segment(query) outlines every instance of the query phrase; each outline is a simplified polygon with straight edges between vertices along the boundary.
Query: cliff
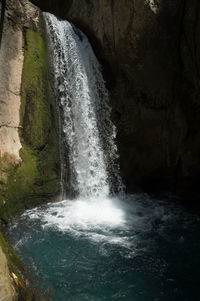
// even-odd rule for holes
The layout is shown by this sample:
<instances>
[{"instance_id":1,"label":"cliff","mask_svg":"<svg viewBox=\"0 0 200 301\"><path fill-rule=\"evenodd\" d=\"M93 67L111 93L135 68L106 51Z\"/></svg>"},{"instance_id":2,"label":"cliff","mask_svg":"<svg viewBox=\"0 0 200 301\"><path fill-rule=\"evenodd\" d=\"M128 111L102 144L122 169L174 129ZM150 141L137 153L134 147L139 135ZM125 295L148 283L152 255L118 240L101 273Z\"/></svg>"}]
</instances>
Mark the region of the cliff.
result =
<instances>
[{"instance_id":1,"label":"cliff","mask_svg":"<svg viewBox=\"0 0 200 301\"><path fill-rule=\"evenodd\" d=\"M0 220L7 222L9 217L20 210L37 204L49 199L59 193L60 186L59 181L59 163L58 136L56 114L56 108L48 74L46 48L43 36L43 27L40 10L27 1L15 1L9 0L6 5L5 16L3 31L0 54L0 128Z\"/></svg>"},{"instance_id":2,"label":"cliff","mask_svg":"<svg viewBox=\"0 0 200 301\"><path fill-rule=\"evenodd\" d=\"M199 22L200 4L198 0L187 1L179 0L160 0L159 9L154 9L148 5L144 5L145 0L93 0L47 1L33 0L33 2L44 10L52 12L57 15L68 19L76 25L87 34L102 65L110 93L113 110L113 117L118 129L118 140L120 152L122 175L131 190L133 184L138 184L148 191L163 189L170 190L183 198L191 200L198 200L200 195L198 182L200 171L200 148L199 127L200 123L199 106L199 57L200 53L199 44Z\"/></svg>"},{"instance_id":3,"label":"cliff","mask_svg":"<svg viewBox=\"0 0 200 301\"><path fill-rule=\"evenodd\" d=\"M55 197L60 191L59 151L58 132L56 108L48 74L48 66L41 14L39 9L26 0L7 0L4 8L5 1L0 3L1 23L0 74L0 231L12 215ZM23 275L23 268L15 252L0 232L0 300L31 300L33 294L27 287L26 281Z\"/></svg>"},{"instance_id":4,"label":"cliff","mask_svg":"<svg viewBox=\"0 0 200 301\"><path fill-rule=\"evenodd\" d=\"M0 259L1 257L0 264L0 301L1 299L1 295L2 295L8 299L6 300L14 300L15 298L15 290L13 286L11 280L10 282L10 277L7 263L6 258L0 247ZM2 292L3 290L3 294Z\"/></svg>"}]
</instances>

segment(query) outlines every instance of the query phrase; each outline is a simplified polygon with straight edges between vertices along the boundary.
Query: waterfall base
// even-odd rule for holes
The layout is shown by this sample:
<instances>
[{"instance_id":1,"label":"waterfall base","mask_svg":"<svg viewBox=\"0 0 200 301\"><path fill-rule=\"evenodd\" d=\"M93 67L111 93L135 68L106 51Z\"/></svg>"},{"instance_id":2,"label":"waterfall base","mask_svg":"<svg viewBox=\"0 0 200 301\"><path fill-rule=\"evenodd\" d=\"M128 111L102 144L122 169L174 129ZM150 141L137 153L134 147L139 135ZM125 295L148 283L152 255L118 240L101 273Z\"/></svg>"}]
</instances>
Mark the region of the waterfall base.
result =
<instances>
[{"instance_id":1,"label":"waterfall base","mask_svg":"<svg viewBox=\"0 0 200 301\"><path fill-rule=\"evenodd\" d=\"M41 288L43 292L48 293L57 301L100 301L104 300L149 301L157 300L172 301L198 301L199 292L197 283L200 263L199 255L200 249L199 237L200 223L199 217L186 212L178 205L170 205L169 200L161 201L150 199L145 195L126 196L123 201L110 199L94 201L87 200L64 201L27 211L10 225L8 234L16 250L30 270L36 277L35 286Z\"/></svg>"}]
</instances>

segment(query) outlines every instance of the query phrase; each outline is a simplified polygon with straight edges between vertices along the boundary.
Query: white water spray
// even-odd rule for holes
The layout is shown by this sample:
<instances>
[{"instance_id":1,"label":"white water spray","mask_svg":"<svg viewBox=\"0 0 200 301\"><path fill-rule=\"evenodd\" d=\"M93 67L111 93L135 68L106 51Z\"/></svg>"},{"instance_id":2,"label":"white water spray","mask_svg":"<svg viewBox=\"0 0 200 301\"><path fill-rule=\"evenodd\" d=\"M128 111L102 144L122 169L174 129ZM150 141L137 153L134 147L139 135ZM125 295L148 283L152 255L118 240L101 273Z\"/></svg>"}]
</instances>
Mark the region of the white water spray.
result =
<instances>
[{"instance_id":1,"label":"white water spray","mask_svg":"<svg viewBox=\"0 0 200 301\"><path fill-rule=\"evenodd\" d=\"M99 64L90 45L86 36L78 29L66 21L60 20L53 15L48 13L44 13L50 45L50 48L54 72L55 88L56 97L61 110L64 151L70 164L66 167L68 170L68 177L64 185L71 188L71 191L76 195L83 198L94 197L105 197L109 195L114 191L118 193L122 190L122 184L119 172L117 148L115 144L116 130L110 118L111 109L108 103L108 95L101 72Z\"/></svg>"},{"instance_id":2,"label":"white water spray","mask_svg":"<svg viewBox=\"0 0 200 301\"><path fill-rule=\"evenodd\" d=\"M122 229L126 228L126 220L124 211L121 204L117 199L117 195L123 192L123 186L119 172L117 148L115 142L116 134L116 130L110 118L111 110L109 103L108 95L101 72L100 67L86 36L79 30L68 22L60 20L54 16L48 13L44 13L49 41L50 58L52 62L55 86L55 93L58 104L60 108L61 132L61 143L63 147L63 170L67 171L68 177L62 177L63 181L63 186L77 198L62 201L54 204L50 204L44 208L37 208L27 212L30 218L35 219L39 219L44 223L44 227L52 227L62 231L68 232L76 236L83 236L91 239L107 241L114 243L118 243L124 240L112 233L112 229ZM70 163L66 165L65 160Z\"/></svg>"}]
</instances>

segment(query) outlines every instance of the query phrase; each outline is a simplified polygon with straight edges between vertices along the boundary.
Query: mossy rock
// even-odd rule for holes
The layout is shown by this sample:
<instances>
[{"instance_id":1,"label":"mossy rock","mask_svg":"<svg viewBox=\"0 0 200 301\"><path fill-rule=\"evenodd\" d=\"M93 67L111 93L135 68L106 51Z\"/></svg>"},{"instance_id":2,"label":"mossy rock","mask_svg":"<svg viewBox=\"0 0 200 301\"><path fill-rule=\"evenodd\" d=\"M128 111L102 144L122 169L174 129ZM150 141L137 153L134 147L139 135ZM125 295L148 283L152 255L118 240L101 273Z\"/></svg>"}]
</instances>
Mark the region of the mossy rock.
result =
<instances>
[{"instance_id":1,"label":"mossy rock","mask_svg":"<svg viewBox=\"0 0 200 301\"><path fill-rule=\"evenodd\" d=\"M22 87L21 112L21 125L23 128L21 135L23 139L32 149L40 151L44 148L49 141L49 136L51 135L52 117L51 106L54 107L52 96L52 92L48 80L48 74L46 60L46 53L44 40L39 33L29 30L27 30L25 39L26 43L25 58L22 79Z\"/></svg>"},{"instance_id":2,"label":"mossy rock","mask_svg":"<svg viewBox=\"0 0 200 301\"><path fill-rule=\"evenodd\" d=\"M13 248L12 247L5 238L1 232L0 233L0 247L1 247L3 251L6 256L9 268L17 275L20 280L22 279L22 276L20 272L18 272L23 270L23 266L20 259L19 258L16 254Z\"/></svg>"},{"instance_id":3,"label":"mossy rock","mask_svg":"<svg viewBox=\"0 0 200 301\"><path fill-rule=\"evenodd\" d=\"M31 301L35 300L34 298L35 292L33 288L30 287L31 278L29 275L29 280L24 276L25 272L24 267L20 259L13 248L6 239L2 233L0 228L0 247L5 255L6 256L8 268L10 272L10 276L13 280L12 282L15 287L17 299L19 301Z\"/></svg>"},{"instance_id":4,"label":"mossy rock","mask_svg":"<svg viewBox=\"0 0 200 301\"><path fill-rule=\"evenodd\" d=\"M25 35L25 53L22 79L21 98L20 121L20 137L22 145L20 152L21 161L13 163L11 159L11 155L7 154L7 159L3 158L0 159L0 219L7 223L10 216L22 210L32 207L56 196L60 191L60 184L59 139L56 106L48 75L48 65L45 44L44 40L40 34L31 30L26 30Z\"/></svg>"}]
</instances>

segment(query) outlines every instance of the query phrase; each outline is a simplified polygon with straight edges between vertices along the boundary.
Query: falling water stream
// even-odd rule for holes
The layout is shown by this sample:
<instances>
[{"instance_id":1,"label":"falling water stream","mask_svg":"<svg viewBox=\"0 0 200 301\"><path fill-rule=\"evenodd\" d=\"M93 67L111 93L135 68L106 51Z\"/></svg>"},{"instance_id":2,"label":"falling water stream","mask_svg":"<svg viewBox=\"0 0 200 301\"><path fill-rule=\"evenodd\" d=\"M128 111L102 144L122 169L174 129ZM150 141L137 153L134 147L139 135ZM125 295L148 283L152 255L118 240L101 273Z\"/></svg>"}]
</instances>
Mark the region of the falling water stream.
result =
<instances>
[{"instance_id":1,"label":"falling water stream","mask_svg":"<svg viewBox=\"0 0 200 301\"><path fill-rule=\"evenodd\" d=\"M45 294L49 294L56 301L110 301L114 300L135 301L198 301L200 296L198 288L200 261L199 257L200 249L199 236L200 220L197 215L187 213L176 201L171 202L166 199L153 199L144 194L127 195L123 193L124 188L120 177L117 148L115 143L116 129L110 118L111 112L108 95L102 75L100 66L85 35L73 25L46 12L44 16L46 24L50 55L55 85L55 94L60 113L61 127L61 134L62 194L69 196L58 203L51 203L28 211L10 222L8 233L10 240L29 270L30 274L34 275L33 285Z\"/></svg>"},{"instance_id":2,"label":"falling water stream","mask_svg":"<svg viewBox=\"0 0 200 301\"><path fill-rule=\"evenodd\" d=\"M101 72L100 67L89 42L86 36L78 29L67 21L59 21L55 16L46 13L45 18L46 22L54 74L55 90L56 97L61 110L62 128L62 144L69 163L67 166L67 178L63 178L63 187L69 187L72 193L81 197L106 197L114 190L119 193L122 189L122 185L119 173L119 168L117 164L117 150L115 142L116 131L110 117L111 110L109 103L108 95Z\"/></svg>"}]
</instances>

